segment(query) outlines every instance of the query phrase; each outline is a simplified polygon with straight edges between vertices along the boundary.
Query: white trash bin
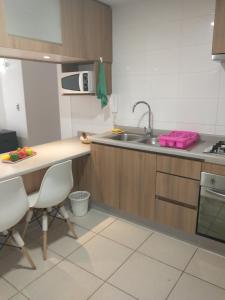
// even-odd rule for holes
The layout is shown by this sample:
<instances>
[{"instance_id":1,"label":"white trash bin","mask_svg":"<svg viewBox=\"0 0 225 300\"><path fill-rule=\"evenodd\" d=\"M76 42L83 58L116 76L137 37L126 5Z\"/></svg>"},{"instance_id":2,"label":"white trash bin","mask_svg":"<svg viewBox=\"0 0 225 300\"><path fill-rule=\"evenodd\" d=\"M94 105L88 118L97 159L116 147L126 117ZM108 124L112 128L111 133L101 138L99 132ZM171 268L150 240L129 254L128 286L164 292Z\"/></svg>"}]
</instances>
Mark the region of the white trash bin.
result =
<instances>
[{"instance_id":1,"label":"white trash bin","mask_svg":"<svg viewBox=\"0 0 225 300\"><path fill-rule=\"evenodd\" d=\"M90 195L90 193L86 191L78 191L71 193L68 198L70 199L72 211L75 216L84 216L88 211L88 207Z\"/></svg>"}]
</instances>

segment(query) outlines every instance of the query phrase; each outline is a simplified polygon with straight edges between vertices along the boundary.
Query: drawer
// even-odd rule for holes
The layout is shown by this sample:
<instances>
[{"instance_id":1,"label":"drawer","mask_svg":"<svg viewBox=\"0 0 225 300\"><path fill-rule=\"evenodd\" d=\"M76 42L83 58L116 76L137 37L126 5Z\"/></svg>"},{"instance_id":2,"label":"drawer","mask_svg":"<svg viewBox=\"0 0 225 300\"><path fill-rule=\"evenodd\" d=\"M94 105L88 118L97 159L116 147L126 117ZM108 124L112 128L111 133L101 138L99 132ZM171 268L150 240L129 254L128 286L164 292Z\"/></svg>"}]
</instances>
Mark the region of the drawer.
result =
<instances>
[{"instance_id":1,"label":"drawer","mask_svg":"<svg viewBox=\"0 0 225 300\"><path fill-rule=\"evenodd\" d=\"M203 163L202 166L202 170L203 172L212 173L218 175L220 175L225 176L225 165L222 165L210 163Z\"/></svg>"},{"instance_id":2,"label":"drawer","mask_svg":"<svg viewBox=\"0 0 225 300\"><path fill-rule=\"evenodd\" d=\"M200 189L199 181L167 174L163 173L157 172L156 185L156 194L159 198L161 197L170 201L174 201L179 203L182 205L186 206L197 207L199 194L199 187Z\"/></svg>"},{"instance_id":3,"label":"drawer","mask_svg":"<svg viewBox=\"0 0 225 300\"><path fill-rule=\"evenodd\" d=\"M184 207L171 203L163 201L157 199L156 204L156 214L155 218L158 223L173 227L177 229L185 232L189 234L194 234L196 229L197 212L196 210Z\"/></svg>"},{"instance_id":4,"label":"drawer","mask_svg":"<svg viewBox=\"0 0 225 300\"><path fill-rule=\"evenodd\" d=\"M162 155L157 155L157 171L163 172L166 173L185 177L199 180L200 179L201 167L201 163L202 162L193 160L174 157Z\"/></svg>"}]
</instances>

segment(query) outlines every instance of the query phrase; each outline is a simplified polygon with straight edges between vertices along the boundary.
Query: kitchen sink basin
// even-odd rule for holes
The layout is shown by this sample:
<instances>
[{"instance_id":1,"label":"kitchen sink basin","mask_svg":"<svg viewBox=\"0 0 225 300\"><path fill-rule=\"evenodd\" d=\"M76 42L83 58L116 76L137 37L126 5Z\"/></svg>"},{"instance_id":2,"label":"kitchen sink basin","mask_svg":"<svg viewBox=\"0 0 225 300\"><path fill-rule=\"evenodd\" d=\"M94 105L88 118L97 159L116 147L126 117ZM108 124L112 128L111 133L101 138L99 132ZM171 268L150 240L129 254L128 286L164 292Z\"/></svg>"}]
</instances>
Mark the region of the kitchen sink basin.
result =
<instances>
[{"instance_id":1,"label":"kitchen sink basin","mask_svg":"<svg viewBox=\"0 0 225 300\"><path fill-rule=\"evenodd\" d=\"M130 133L124 133L120 134L116 134L108 137L106 137L113 140L124 141L128 142L131 141L138 141L142 139L143 139L143 135L136 134Z\"/></svg>"},{"instance_id":2,"label":"kitchen sink basin","mask_svg":"<svg viewBox=\"0 0 225 300\"><path fill-rule=\"evenodd\" d=\"M158 137L156 136L148 136L143 139L138 142L140 143L153 146L159 146L159 144Z\"/></svg>"}]
</instances>

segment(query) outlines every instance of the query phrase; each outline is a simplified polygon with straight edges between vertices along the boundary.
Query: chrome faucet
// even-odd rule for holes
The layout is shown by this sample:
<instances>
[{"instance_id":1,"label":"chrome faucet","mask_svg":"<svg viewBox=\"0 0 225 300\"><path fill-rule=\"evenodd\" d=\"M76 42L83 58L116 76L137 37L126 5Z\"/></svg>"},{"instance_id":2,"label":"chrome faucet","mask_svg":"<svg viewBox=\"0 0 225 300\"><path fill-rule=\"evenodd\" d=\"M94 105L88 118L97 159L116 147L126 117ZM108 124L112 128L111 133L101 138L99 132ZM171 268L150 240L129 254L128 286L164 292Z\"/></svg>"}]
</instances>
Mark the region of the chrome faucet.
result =
<instances>
[{"instance_id":1,"label":"chrome faucet","mask_svg":"<svg viewBox=\"0 0 225 300\"><path fill-rule=\"evenodd\" d=\"M150 135L152 134L151 121L151 108L149 104L145 101L140 101L136 102L133 106L132 111L134 113L136 106L140 104L145 104L148 108L148 128L145 127L146 133L146 134Z\"/></svg>"}]
</instances>

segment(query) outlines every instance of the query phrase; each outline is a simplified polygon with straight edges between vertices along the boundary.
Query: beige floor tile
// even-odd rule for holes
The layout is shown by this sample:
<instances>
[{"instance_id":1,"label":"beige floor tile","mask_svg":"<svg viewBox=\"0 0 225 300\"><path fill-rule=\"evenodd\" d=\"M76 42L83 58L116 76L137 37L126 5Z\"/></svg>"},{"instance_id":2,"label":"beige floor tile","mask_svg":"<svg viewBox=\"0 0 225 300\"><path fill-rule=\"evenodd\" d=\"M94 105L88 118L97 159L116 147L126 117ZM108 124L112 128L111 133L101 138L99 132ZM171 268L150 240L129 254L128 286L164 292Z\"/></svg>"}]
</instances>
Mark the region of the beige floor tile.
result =
<instances>
[{"instance_id":1,"label":"beige floor tile","mask_svg":"<svg viewBox=\"0 0 225 300\"><path fill-rule=\"evenodd\" d=\"M222 289L210 284L203 281L187 274L183 274L181 278L169 297L168 300L191 300L189 299L198 300L224 300L225 298L225 290Z\"/></svg>"},{"instance_id":2,"label":"beige floor tile","mask_svg":"<svg viewBox=\"0 0 225 300\"><path fill-rule=\"evenodd\" d=\"M202 279L219 286L223 288L225 288L225 257L200 249L198 249L198 250L191 261L186 270L186 272L194 275Z\"/></svg>"},{"instance_id":3,"label":"beige floor tile","mask_svg":"<svg viewBox=\"0 0 225 300\"><path fill-rule=\"evenodd\" d=\"M12 286L4 280L5 279L0 278L0 300L8 300L8 299L16 294L17 294L18 291Z\"/></svg>"},{"instance_id":4,"label":"beige floor tile","mask_svg":"<svg viewBox=\"0 0 225 300\"><path fill-rule=\"evenodd\" d=\"M106 283L89 299L92 300L133 300L137 298L135 298L130 296L114 287Z\"/></svg>"},{"instance_id":5,"label":"beige floor tile","mask_svg":"<svg viewBox=\"0 0 225 300\"><path fill-rule=\"evenodd\" d=\"M110 225L104 230L101 232L101 236L102 235L118 242L124 245L133 249L135 249L140 246L140 244L153 232L146 228L129 222L125 222L120 220L117 220Z\"/></svg>"},{"instance_id":6,"label":"beige floor tile","mask_svg":"<svg viewBox=\"0 0 225 300\"><path fill-rule=\"evenodd\" d=\"M86 300L102 283L102 281L89 273L81 269L68 261L64 260L48 272L28 286L22 292L31 299L34 300L48 300L52 299L57 300L73 300L77 299L82 300Z\"/></svg>"},{"instance_id":7,"label":"beige floor tile","mask_svg":"<svg viewBox=\"0 0 225 300\"><path fill-rule=\"evenodd\" d=\"M140 300L164 300L180 276L181 272L173 268L163 264L150 258L138 253L133 254L121 268L110 278L109 282L125 291L126 292L136 297Z\"/></svg>"},{"instance_id":8,"label":"beige floor tile","mask_svg":"<svg viewBox=\"0 0 225 300\"><path fill-rule=\"evenodd\" d=\"M58 254L64 257L68 256L71 253L82 245L94 236L96 234L83 228L79 226L75 226L75 230L78 237L78 239L75 239L72 234L68 232L67 228L64 226L60 227L57 227L56 230L49 234L49 249L53 250L54 251Z\"/></svg>"},{"instance_id":9,"label":"beige floor tile","mask_svg":"<svg viewBox=\"0 0 225 300\"><path fill-rule=\"evenodd\" d=\"M12 300L25 300L29 299L27 298L20 293L15 296L9 299Z\"/></svg>"},{"instance_id":10,"label":"beige floor tile","mask_svg":"<svg viewBox=\"0 0 225 300\"><path fill-rule=\"evenodd\" d=\"M99 211L95 209L91 209L88 213L88 214L82 217L74 217L71 213L71 220L75 222L76 224L81 226L85 228L93 231L97 233L101 231L115 220L116 219L112 216L103 212Z\"/></svg>"},{"instance_id":11,"label":"beige floor tile","mask_svg":"<svg viewBox=\"0 0 225 300\"><path fill-rule=\"evenodd\" d=\"M191 245L192 244L185 243L181 241L158 233L155 233L137 250L153 258L155 258L163 262L182 270L184 269L196 250L197 248Z\"/></svg>"},{"instance_id":12,"label":"beige floor tile","mask_svg":"<svg viewBox=\"0 0 225 300\"><path fill-rule=\"evenodd\" d=\"M37 270L31 269L29 264L27 260L26 260L18 249L13 249L8 256L4 259L0 259L0 274L16 287L16 288L20 290L24 288L28 284L62 260L62 258L57 255L49 250L48 253L48 257L47 261L43 261L42 252L40 245L31 244L28 249L31 256L36 264Z\"/></svg>"},{"instance_id":13,"label":"beige floor tile","mask_svg":"<svg viewBox=\"0 0 225 300\"><path fill-rule=\"evenodd\" d=\"M129 249L101 236L95 236L94 238L87 242L84 246L80 248L69 256L68 259L88 271L98 276L103 279L107 279L125 260L133 251Z\"/></svg>"}]
</instances>

